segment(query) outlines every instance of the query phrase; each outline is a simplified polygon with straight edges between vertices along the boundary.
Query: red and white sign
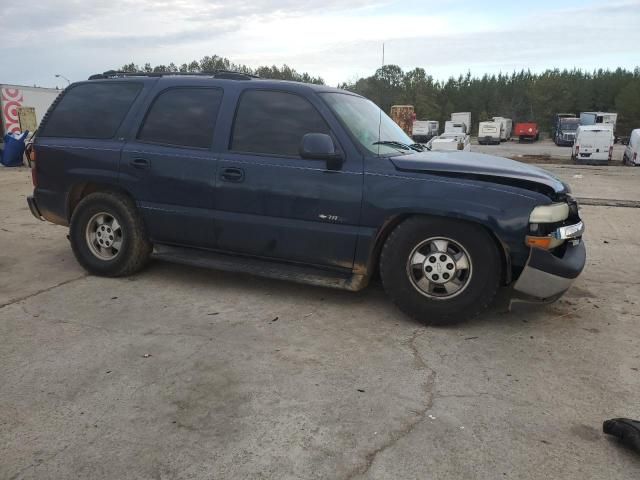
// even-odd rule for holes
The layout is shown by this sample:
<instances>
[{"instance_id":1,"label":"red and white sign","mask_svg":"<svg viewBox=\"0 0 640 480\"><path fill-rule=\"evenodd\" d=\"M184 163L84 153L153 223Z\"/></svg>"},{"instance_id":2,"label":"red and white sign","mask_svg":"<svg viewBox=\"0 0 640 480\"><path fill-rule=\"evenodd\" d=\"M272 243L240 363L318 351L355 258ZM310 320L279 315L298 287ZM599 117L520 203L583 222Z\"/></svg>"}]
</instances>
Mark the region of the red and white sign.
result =
<instances>
[{"instance_id":1,"label":"red and white sign","mask_svg":"<svg viewBox=\"0 0 640 480\"><path fill-rule=\"evenodd\" d=\"M2 107L2 113L6 127L5 129L5 133L15 133L20 132L20 126L18 110L22 105L23 101L23 95L21 90L17 88L2 88L1 92L3 109Z\"/></svg>"}]
</instances>

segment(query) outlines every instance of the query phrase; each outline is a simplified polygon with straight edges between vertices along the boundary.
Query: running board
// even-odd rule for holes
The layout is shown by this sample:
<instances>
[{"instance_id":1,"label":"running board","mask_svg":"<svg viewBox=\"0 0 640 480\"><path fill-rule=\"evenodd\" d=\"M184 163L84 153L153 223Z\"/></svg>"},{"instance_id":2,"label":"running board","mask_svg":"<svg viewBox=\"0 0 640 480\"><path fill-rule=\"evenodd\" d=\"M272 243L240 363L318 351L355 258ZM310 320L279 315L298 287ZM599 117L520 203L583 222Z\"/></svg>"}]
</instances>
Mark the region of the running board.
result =
<instances>
[{"instance_id":1,"label":"running board","mask_svg":"<svg viewBox=\"0 0 640 480\"><path fill-rule=\"evenodd\" d=\"M368 280L364 275L356 274L341 273L320 268L303 265L273 261L251 257L227 254L198 249L154 244L153 257L161 260L200 267L233 272L245 273L280 280L346 290L357 291L366 287Z\"/></svg>"}]
</instances>

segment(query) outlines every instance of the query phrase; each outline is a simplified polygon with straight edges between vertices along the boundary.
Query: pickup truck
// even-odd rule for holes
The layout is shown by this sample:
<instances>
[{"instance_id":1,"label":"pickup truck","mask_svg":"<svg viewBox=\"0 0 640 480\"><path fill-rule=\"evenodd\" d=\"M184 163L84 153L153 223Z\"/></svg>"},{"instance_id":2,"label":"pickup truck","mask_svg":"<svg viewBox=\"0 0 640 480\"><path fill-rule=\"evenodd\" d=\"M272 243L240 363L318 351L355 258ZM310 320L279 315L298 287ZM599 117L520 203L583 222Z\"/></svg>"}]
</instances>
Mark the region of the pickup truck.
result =
<instances>
[{"instance_id":1,"label":"pickup truck","mask_svg":"<svg viewBox=\"0 0 640 480\"><path fill-rule=\"evenodd\" d=\"M69 242L79 264L92 274L114 277L137 273L153 258L357 291L379 276L386 293L404 312L427 324L448 324L474 316L491 304L499 288L508 288L512 297L541 302L554 301L570 287L585 265L584 227L568 186L544 170L510 160L467 152L426 152L370 100L344 90L324 86L258 79L242 73L220 71L197 75L166 73L138 74L107 72L69 86L50 108L34 140L31 159L34 193L26 199L34 217L69 227Z\"/></svg>"}]
</instances>

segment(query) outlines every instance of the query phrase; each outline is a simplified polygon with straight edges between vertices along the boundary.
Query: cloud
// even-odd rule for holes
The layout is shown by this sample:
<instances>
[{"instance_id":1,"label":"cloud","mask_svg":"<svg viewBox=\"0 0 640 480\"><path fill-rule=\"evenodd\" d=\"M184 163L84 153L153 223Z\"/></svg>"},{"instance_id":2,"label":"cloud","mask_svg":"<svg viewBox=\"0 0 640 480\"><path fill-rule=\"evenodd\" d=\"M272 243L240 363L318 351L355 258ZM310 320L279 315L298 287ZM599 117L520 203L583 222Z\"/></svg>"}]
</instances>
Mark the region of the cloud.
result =
<instances>
[{"instance_id":1,"label":"cloud","mask_svg":"<svg viewBox=\"0 0 640 480\"><path fill-rule=\"evenodd\" d=\"M131 62L160 64L181 63L215 54L252 66L287 63L298 70L321 76L332 84L373 73L381 61L381 43L386 42L386 63L396 63L406 69L421 66L441 79L470 69L475 73L506 71L523 68L614 66L634 67L638 60L634 48L640 40L636 14L640 0L598 1L556 4L543 0L526 15L482 7L475 2L431 0L416 3L411 0L378 0L376 4L363 0L71 0L21 0L3 8L5 18L24 18L28 21L4 23L0 57L13 67L0 80L6 82L51 84L55 72L77 79Z\"/></svg>"}]
</instances>

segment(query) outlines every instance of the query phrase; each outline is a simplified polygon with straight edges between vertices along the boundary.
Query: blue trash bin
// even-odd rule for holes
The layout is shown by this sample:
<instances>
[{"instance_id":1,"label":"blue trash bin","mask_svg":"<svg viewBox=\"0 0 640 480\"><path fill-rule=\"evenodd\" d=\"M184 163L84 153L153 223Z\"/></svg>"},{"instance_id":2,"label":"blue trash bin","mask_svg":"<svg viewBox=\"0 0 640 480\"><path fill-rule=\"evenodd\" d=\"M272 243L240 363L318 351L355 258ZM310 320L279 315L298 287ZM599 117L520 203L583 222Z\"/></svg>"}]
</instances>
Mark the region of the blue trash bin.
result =
<instances>
[{"instance_id":1,"label":"blue trash bin","mask_svg":"<svg viewBox=\"0 0 640 480\"><path fill-rule=\"evenodd\" d=\"M24 141L27 137L29 132L27 130L17 138L10 134L6 134L4 137L4 150L0 159L1 164L8 167L19 166L23 166L23 156L25 148L25 143Z\"/></svg>"}]
</instances>

